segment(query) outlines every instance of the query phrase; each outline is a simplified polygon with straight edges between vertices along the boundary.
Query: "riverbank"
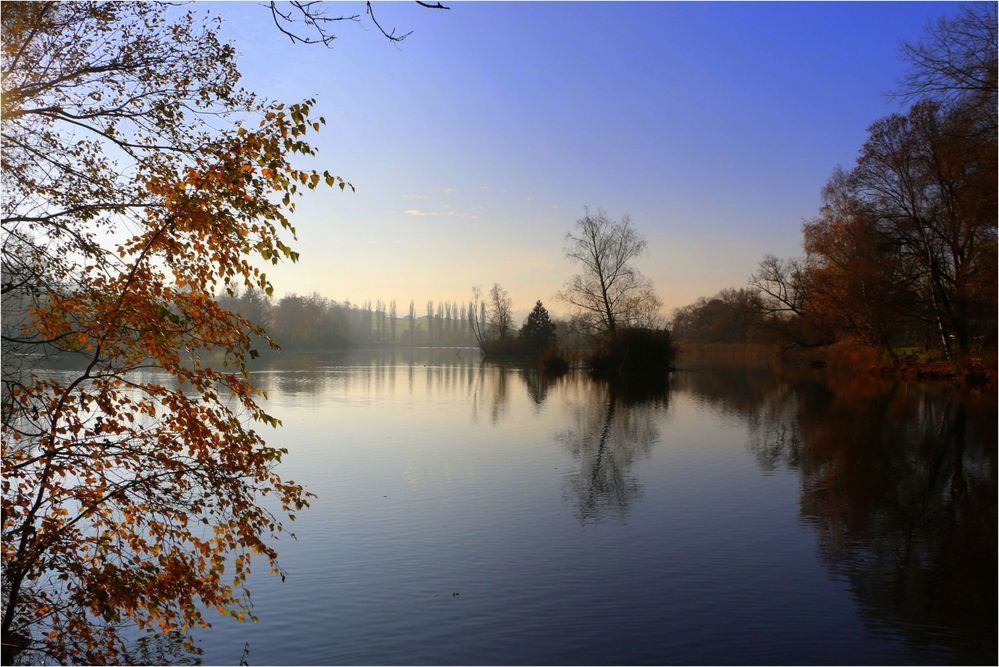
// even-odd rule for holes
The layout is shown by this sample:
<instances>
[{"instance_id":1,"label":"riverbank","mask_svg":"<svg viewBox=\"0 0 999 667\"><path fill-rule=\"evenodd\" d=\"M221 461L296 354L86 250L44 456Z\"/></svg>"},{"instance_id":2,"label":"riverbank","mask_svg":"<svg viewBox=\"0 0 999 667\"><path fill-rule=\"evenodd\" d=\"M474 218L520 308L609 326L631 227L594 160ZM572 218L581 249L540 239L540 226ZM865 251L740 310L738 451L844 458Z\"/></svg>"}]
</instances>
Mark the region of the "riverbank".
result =
<instances>
[{"instance_id":1,"label":"riverbank","mask_svg":"<svg viewBox=\"0 0 999 667\"><path fill-rule=\"evenodd\" d=\"M880 350L851 343L839 343L826 347L783 351L774 346L762 344L702 344L680 343L678 347L678 368L702 368L736 366L791 371L807 369L811 372L819 371L830 375L859 374L884 379L916 383L995 387L997 383L997 366L995 352L974 357L968 370L959 375L947 361L935 352L911 349L899 351L898 365L894 365Z\"/></svg>"}]
</instances>

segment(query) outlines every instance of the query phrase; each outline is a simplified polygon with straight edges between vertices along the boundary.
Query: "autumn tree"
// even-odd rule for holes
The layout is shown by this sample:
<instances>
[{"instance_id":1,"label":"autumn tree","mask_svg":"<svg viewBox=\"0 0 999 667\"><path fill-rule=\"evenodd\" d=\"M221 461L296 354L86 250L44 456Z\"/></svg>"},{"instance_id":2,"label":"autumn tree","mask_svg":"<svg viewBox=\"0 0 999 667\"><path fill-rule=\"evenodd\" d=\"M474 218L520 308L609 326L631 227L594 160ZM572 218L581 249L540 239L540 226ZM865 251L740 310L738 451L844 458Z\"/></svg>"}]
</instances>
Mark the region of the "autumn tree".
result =
<instances>
[{"instance_id":1,"label":"autumn tree","mask_svg":"<svg viewBox=\"0 0 999 667\"><path fill-rule=\"evenodd\" d=\"M306 296L290 294L282 298L271 310L268 331L286 349L325 349L343 347L346 342L346 318L343 309L335 303L317 293Z\"/></svg>"},{"instance_id":2,"label":"autumn tree","mask_svg":"<svg viewBox=\"0 0 999 667\"><path fill-rule=\"evenodd\" d=\"M846 336L880 348L896 363L896 345L913 340L913 332L929 332L959 374L969 368L975 351L996 344L996 114L996 17L994 4L966 4L954 15L932 24L921 42L904 44L903 53L911 65L899 94L914 104L904 113L892 114L872 124L855 166L847 172L836 170L823 192L823 206L818 217L804 225L805 261L765 258L751 282L759 291L772 323L797 344L822 344Z\"/></svg>"},{"instance_id":3,"label":"autumn tree","mask_svg":"<svg viewBox=\"0 0 999 667\"><path fill-rule=\"evenodd\" d=\"M858 339L871 346L880 348L894 364L898 362L895 348L908 320L915 320L918 311L915 285L918 280L918 265L909 260L901 250L899 240L885 230L870 207L854 195L848 175L838 169L823 190L823 206L818 217L805 224L803 230L811 286L809 307L824 316L839 335Z\"/></svg>"},{"instance_id":4,"label":"autumn tree","mask_svg":"<svg viewBox=\"0 0 999 667\"><path fill-rule=\"evenodd\" d=\"M602 209L593 214L587 210L583 218L577 221L575 230L566 234L565 256L582 269L564 287L559 294L559 299L577 308L592 328L604 333L614 333L619 326L653 326L656 322L661 303L650 282L634 267L634 262L645 250L646 242L632 225L630 217L626 216L618 222L612 221Z\"/></svg>"},{"instance_id":5,"label":"autumn tree","mask_svg":"<svg viewBox=\"0 0 999 667\"><path fill-rule=\"evenodd\" d=\"M258 288L250 287L239 292L234 290L234 294L223 293L219 297L220 305L227 310L237 313L254 323L264 325L268 323L272 306L270 299L263 291Z\"/></svg>"},{"instance_id":6,"label":"autumn tree","mask_svg":"<svg viewBox=\"0 0 999 667\"><path fill-rule=\"evenodd\" d=\"M702 297L694 303L674 310L671 319L671 331L675 340L696 343L749 343L759 341L765 328L762 304L758 292L747 288L739 289L728 288L711 297Z\"/></svg>"},{"instance_id":7,"label":"autumn tree","mask_svg":"<svg viewBox=\"0 0 999 667\"><path fill-rule=\"evenodd\" d=\"M242 288L273 292L262 266L298 256L290 246L295 197L321 184L347 186L337 175L297 169L292 158L316 154L305 138L324 122L310 118L314 101L288 105L262 103L239 86L233 47L217 38L218 23L190 12L174 19L157 3L23 3L5 5L2 20L2 292L5 304L20 305L18 331L4 330L3 388L2 642L38 661L109 663L124 652L123 626L189 633L191 628L211 624L206 609L243 619L250 615L245 583L253 553L278 567L271 539L308 499L305 490L275 472L284 450L267 445L257 428L279 423L262 409L245 363L255 353L251 340L267 335L259 325L222 307L214 295ZM55 374L39 372L36 365L8 366L7 357L38 359L51 354L74 356L81 370ZM264 495L275 498L276 515L259 504Z\"/></svg>"},{"instance_id":8,"label":"autumn tree","mask_svg":"<svg viewBox=\"0 0 999 667\"><path fill-rule=\"evenodd\" d=\"M992 3L968 3L951 16L933 23L919 42L905 44L902 52L911 65L898 93L915 104L904 114L894 114L873 123L855 168L850 171L842 188L865 208L869 226L885 246L892 248L892 256L881 257L890 268L904 263L907 274L900 284L915 291L916 302L909 312L932 326L938 343L959 373L967 368L974 348L995 343L996 281L996 229L997 75L996 6Z\"/></svg>"},{"instance_id":9,"label":"autumn tree","mask_svg":"<svg viewBox=\"0 0 999 667\"><path fill-rule=\"evenodd\" d=\"M855 196L867 204L881 231L918 270L913 283L919 293L927 318L935 329L940 346L959 371L966 367L975 339L985 334L982 316L995 311L996 251L996 144L994 136L976 131L976 115L946 110L931 100L916 103L906 115L895 114L874 123L850 179Z\"/></svg>"},{"instance_id":10,"label":"autumn tree","mask_svg":"<svg viewBox=\"0 0 999 667\"><path fill-rule=\"evenodd\" d=\"M832 332L822 312L812 307L812 296L814 276L806 262L797 258L780 258L768 254L760 262L757 270L749 277L748 285L755 290L761 312L765 317L762 321L782 347L814 347L828 344L834 341Z\"/></svg>"}]
</instances>

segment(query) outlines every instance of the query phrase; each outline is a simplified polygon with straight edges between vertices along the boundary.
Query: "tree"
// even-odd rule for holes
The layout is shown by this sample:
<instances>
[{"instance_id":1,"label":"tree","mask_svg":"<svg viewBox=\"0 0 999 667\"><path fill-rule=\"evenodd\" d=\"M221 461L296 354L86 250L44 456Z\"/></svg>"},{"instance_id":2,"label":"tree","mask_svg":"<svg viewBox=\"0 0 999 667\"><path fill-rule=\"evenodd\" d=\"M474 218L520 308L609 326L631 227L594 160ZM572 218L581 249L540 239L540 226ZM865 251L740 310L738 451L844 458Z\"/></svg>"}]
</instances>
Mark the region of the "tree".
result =
<instances>
[{"instance_id":1,"label":"tree","mask_svg":"<svg viewBox=\"0 0 999 667\"><path fill-rule=\"evenodd\" d=\"M486 319L485 304L481 297L481 288L477 286L472 288L473 294L473 299L468 303L467 315L468 323L474 338L481 351L484 351L489 337L486 328Z\"/></svg>"},{"instance_id":2,"label":"tree","mask_svg":"<svg viewBox=\"0 0 999 667\"><path fill-rule=\"evenodd\" d=\"M415 304L413 300L411 300L408 312L408 317L409 329L408 327L409 343L410 347L414 346L415 342Z\"/></svg>"},{"instance_id":3,"label":"tree","mask_svg":"<svg viewBox=\"0 0 999 667\"><path fill-rule=\"evenodd\" d=\"M268 296L258 288L247 288L235 297L225 293L221 294L219 298L220 305L227 310L239 314L254 323L264 325L269 321L272 305Z\"/></svg>"},{"instance_id":4,"label":"tree","mask_svg":"<svg viewBox=\"0 0 999 667\"><path fill-rule=\"evenodd\" d=\"M619 222L611 221L602 209L592 216L587 209L585 216L576 222L576 231L567 233L566 257L581 266L582 272L574 276L559 293L558 298L576 307L594 329L611 334L620 326L654 326L661 304L650 283L632 264L645 251L646 243L631 224L630 217L626 216Z\"/></svg>"},{"instance_id":5,"label":"tree","mask_svg":"<svg viewBox=\"0 0 999 667\"><path fill-rule=\"evenodd\" d=\"M427 303L427 317L426 315L428 338L428 345L433 346L435 341L434 330L434 305L432 300L428 300Z\"/></svg>"},{"instance_id":6,"label":"tree","mask_svg":"<svg viewBox=\"0 0 999 667\"><path fill-rule=\"evenodd\" d=\"M910 100L932 100L945 107L966 106L969 102L982 107L984 119L994 133L996 128L995 113L997 102L997 15L995 3L968 3L962 5L956 16L939 20L928 28L921 42L903 44L903 53L910 64L910 68L903 80L899 95Z\"/></svg>"},{"instance_id":7,"label":"tree","mask_svg":"<svg viewBox=\"0 0 999 667\"><path fill-rule=\"evenodd\" d=\"M346 323L343 310L333 302L317 293L305 297L291 294L281 299L271 311L269 331L283 346L294 349L325 349L343 347L346 340Z\"/></svg>"},{"instance_id":8,"label":"tree","mask_svg":"<svg viewBox=\"0 0 999 667\"><path fill-rule=\"evenodd\" d=\"M314 0L290 0L282 3L271 0L268 4L275 26L294 43L331 45L337 37L331 31L331 26L343 21L361 22L361 14L328 15L324 10L324 3ZM411 31L399 35L394 27L387 31L377 19L371 1L365 3L365 12L382 35L391 42L401 42L411 35ZM416 4L427 9L449 10L450 8L438 2L425 2L417 0Z\"/></svg>"},{"instance_id":9,"label":"tree","mask_svg":"<svg viewBox=\"0 0 999 667\"><path fill-rule=\"evenodd\" d=\"M856 338L869 345L881 348L896 365L898 360L894 347L907 319L912 319L916 311L916 298L913 287L917 279L916 269L900 250L899 243L880 226L868 206L854 195L846 174L837 170L823 191L823 206L818 217L804 225L803 232L812 288L809 303L810 308L821 313L839 333Z\"/></svg>"},{"instance_id":10,"label":"tree","mask_svg":"<svg viewBox=\"0 0 999 667\"><path fill-rule=\"evenodd\" d=\"M784 261L768 256L751 279L773 323L796 344L822 344L844 336L881 348L895 362L895 345L912 340L912 330L932 333L959 375L969 368L974 350L995 345L996 317L996 17L994 3L963 6L955 17L944 19L931 26L922 42L904 45L904 54L912 65L899 95L915 102L905 114L892 114L873 123L854 169L835 172L823 192L823 207L818 217L804 226L805 262Z\"/></svg>"},{"instance_id":11,"label":"tree","mask_svg":"<svg viewBox=\"0 0 999 667\"><path fill-rule=\"evenodd\" d=\"M917 270L916 282L926 317L935 327L940 345L958 372L966 368L974 338L987 334L982 324L990 321L986 314L995 312L996 252L996 136L977 131L978 117L960 110L946 111L935 102L925 101L915 104L906 116L895 114L873 124L857 164L849 176L854 195L869 208L881 232Z\"/></svg>"},{"instance_id":12,"label":"tree","mask_svg":"<svg viewBox=\"0 0 999 667\"><path fill-rule=\"evenodd\" d=\"M510 337L513 324L512 309L512 302L506 290L496 282L490 292L489 319L491 333L494 339L505 340Z\"/></svg>"},{"instance_id":13,"label":"tree","mask_svg":"<svg viewBox=\"0 0 999 667\"><path fill-rule=\"evenodd\" d=\"M124 652L123 624L181 632L209 624L205 609L244 620L250 613L245 581L254 553L278 568L270 538L282 529L282 518L259 505L260 496L272 495L287 517L307 504L307 492L274 471L285 450L267 445L254 424L279 425L260 405L246 365L254 336L267 336L260 326L220 306L215 293L243 288L273 289L259 265L298 257L288 244L295 197L322 184L348 186L338 176L295 168L292 157L316 155L304 138L323 124L310 118L313 100L287 106L261 103L239 87L233 47L218 40L216 23L205 23L192 12L171 20L163 6L150 3L14 3L3 12L2 292L5 303L25 303L19 332L4 331L4 346L23 355L69 355L81 359L81 370L53 377L29 368L3 372L2 640L39 660L109 663ZM161 381L138 369L163 371L171 380Z\"/></svg>"},{"instance_id":14,"label":"tree","mask_svg":"<svg viewBox=\"0 0 999 667\"><path fill-rule=\"evenodd\" d=\"M757 271L751 275L748 284L757 291L758 302L765 317L763 321L780 340L784 347L815 347L830 344L834 339L832 333L822 314L812 307L812 295L814 276L807 264L798 259L782 259L767 254L760 263Z\"/></svg>"},{"instance_id":15,"label":"tree","mask_svg":"<svg viewBox=\"0 0 999 667\"><path fill-rule=\"evenodd\" d=\"M553 346L556 341L556 326L551 319L548 311L539 300L526 319L519 333L521 340L529 353L540 355Z\"/></svg>"},{"instance_id":16,"label":"tree","mask_svg":"<svg viewBox=\"0 0 999 667\"><path fill-rule=\"evenodd\" d=\"M743 288L738 290L729 288L722 291L710 298L701 297L697 302L675 310L672 316L671 330L674 340L695 343L746 343L757 342L763 328L761 300L757 291Z\"/></svg>"},{"instance_id":17,"label":"tree","mask_svg":"<svg viewBox=\"0 0 999 667\"><path fill-rule=\"evenodd\" d=\"M394 299L389 303L389 314L391 326L390 330L391 342L394 346L397 342L397 324L398 320L397 313L397 305Z\"/></svg>"},{"instance_id":18,"label":"tree","mask_svg":"<svg viewBox=\"0 0 999 667\"><path fill-rule=\"evenodd\" d=\"M808 293L808 279L803 264L797 259L781 259L768 253L759 264L758 270L750 276L749 285L757 289L762 300L762 307L765 313L803 316L806 305Z\"/></svg>"},{"instance_id":19,"label":"tree","mask_svg":"<svg viewBox=\"0 0 999 667\"><path fill-rule=\"evenodd\" d=\"M442 302L437 303L436 315L433 317L439 345L448 345L445 337L444 322L444 310Z\"/></svg>"}]
</instances>

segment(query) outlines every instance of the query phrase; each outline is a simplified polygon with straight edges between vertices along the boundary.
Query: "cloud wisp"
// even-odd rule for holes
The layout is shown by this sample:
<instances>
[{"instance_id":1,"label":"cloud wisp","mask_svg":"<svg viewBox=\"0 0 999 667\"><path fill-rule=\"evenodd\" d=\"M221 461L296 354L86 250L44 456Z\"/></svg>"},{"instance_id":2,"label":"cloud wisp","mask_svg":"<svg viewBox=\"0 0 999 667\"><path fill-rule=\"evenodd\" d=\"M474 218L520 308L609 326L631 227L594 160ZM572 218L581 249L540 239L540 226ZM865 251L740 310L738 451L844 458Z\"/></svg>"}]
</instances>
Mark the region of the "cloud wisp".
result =
<instances>
[{"instance_id":1,"label":"cloud wisp","mask_svg":"<svg viewBox=\"0 0 999 667\"><path fill-rule=\"evenodd\" d=\"M425 209L411 208L404 211L405 215L412 217L441 218L446 218L458 220L475 220L480 217L476 214L459 212L448 206L444 206L434 209Z\"/></svg>"}]
</instances>

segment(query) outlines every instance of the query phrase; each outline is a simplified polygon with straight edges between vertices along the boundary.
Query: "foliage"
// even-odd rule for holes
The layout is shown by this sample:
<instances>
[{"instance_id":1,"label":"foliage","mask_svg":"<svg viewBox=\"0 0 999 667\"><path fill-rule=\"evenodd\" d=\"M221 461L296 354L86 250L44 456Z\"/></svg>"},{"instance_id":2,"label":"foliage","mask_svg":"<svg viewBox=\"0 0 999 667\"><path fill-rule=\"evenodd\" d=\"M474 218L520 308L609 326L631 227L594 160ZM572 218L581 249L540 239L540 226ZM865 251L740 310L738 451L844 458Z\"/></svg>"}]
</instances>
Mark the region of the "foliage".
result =
<instances>
[{"instance_id":1,"label":"foliage","mask_svg":"<svg viewBox=\"0 0 999 667\"><path fill-rule=\"evenodd\" d=\"M647 244L631 224L630 217L626 216L619 222L611 221L602 209L592 216L587 209L583 218L576 221L576 232L567 233L566 257L580 265L582 271L571 279L559 294L559 298L577 308L591 329L601 332L614 332L619 326L655 326L661 304L650 283L633 265L634 260L644 252Z\"/></svg>"},{"instance_id":2,"label":"foliage","mask_svg":"<svg viewBox=\"0 0 999 667\"><path fill-rule=\"evenodd\" d=\"M763 305L758 293L749 289L726 289L709 298L701 297L696 303L674 310L671 320L671 334L676 341L694 342L700 344L729 343L747 343L762 340L766 332L767 324L764 319Z\"/></svg>"},{"instance_id":3,"label":"foliage","mask_svg":"<svg viewBox=\"0 0 999 667\"><path fill-rule=\"evenodd\" d=\"M871 359L887 358L894 367L903 362L895 350L905 346L937 347L949 361L956 375L965 377L973 364L996 345L996 229L997 75L995 5L983 3L963 6L956 16L932 24L923 42L904 45L903 53L912 66L898 95L915 102L905 114L893 114L872 124L855 166L848 171L836 170L822 192L823 204L818 216L803 226L805 257L787 260L767 255L749 280L769 338L785 348L822 348L838 342L838 349L876 348L865 352ZM733 319L734 311L718 297L675 311L673 324L676 335L695 342L727 343L721 331L744 328Z\"/></svg>"},{"instance_id":4,"label":"foliage","mask_svg":"<svg viewBox=\"0 0 999 667\"><path fill-rule=\"evenodd\" d=\"M517 336L502 335L502 327L496 324L511 318L511 302L505 291L496 284L491 293L493 308L492 328L488 333L479 333L479 345L485 359L492 361L525 362L529 361L539 363L546 359L551 371L557 373L562 371L560 366L568 364L555 352L556 334L556 325L539 299L526 319ZM481 324L484 320L476 315L476 302L484 313L484 305L480 302L474 301L469 304L468 310L469 320L474 331L481 332Z\"/></svg>"},{"instance_id":5,"label":"foliage","mask_svg":"<svg viewBox=\"0 0 999 667\"><path fill-rule=\"evenodd\" d=\"M818 219L805 226L805 244L816 292L812 310L823 313L841 332L882 348L896 361L892 348L904 339L906 329L919 328L931 334L959 374L967 370L973 350L995 346L996 314L996 150L996 23L995 4L965 5L956 16L931 25L923 42L905 45L904 52L912 66L903 84L903 94L916 101L906 114L893 114L872 124L856 166L847 173L835 173L824 191L825 205Z\"/></svg>"},{"instance_id":6,"label":"foliage","mask_svg":"<svg viewBox=\"0 0 999 667\"><path fill-rule=\"evenodd\" d=\"M924 41L903 47L912 67L903 84L902 96L916 101L906 113L889 115L872 124L855 166L847 172L836 170L825 187L820 214L804 226L804 259L782 260L767 255L750 281L777 339L787 346L814 347L839 342L844 350L860 345L876 348L896 366L901 362L895 350L901 346L935 346L945 354L957 376L965 376L978 356L996 346L997 219L996 184L997 135L995 5L965 5L958 14L931 26Z\"/></svg>"},{"instance_id":7,"label":"foliage","mask_svg":"<svg viewBox=\"0 0 999 667\"><path fill-rule=\"evenodd\" d=\"M271 309L268 319L270 333L286 347L309 350L336 348L344 347L346 342L346 322L342 309L333 307L329 300L316 294L305 297L292 294L283 298Z\"/></svg>"},{"instance_id":8,"label":"foliage","mask_svg":"<svg viewBox=\"0 0 999 667\"><path fill-rule=\"evenodd\" d=\"M673 366L675 351L669 331L665 329L656 329L628 327L607 335L589 357L588 366L593 375L606 378L625 377L634 380L651 379L664 380Z\"/></svg>"},{"instance_id":9,"label":"foliage","mask_svg":"<svg viewBox=\"0 0 999 667\"><path fill-rule=\"evenodd\" d=\"M838 336L854 338L874 347L880 348L895 362L894 346L895 338L907 314L913 313L917 307L916 282L912 264L899 252L898 243L881 227L868 207L850 195L847 175L837 170L823 192L824 205L818 217L803 227L805 249L808 256L812 288L810 308L825 314L837 331Z\"/></svg>"},{"instance_id":10,"label":"foliage","mask_svg":"<svg viewBox=\"0 0 999 667\"><path fill-rule=\"evenodd\" d=\"M556 327L547 310L539 299L520 329L519 337L529 354L539 355L556 345Z\"/></svg>"},{"instance_id":11,"label":"foliage","mask_svg":"<svg viewBox=\"0 0 999 667\"><path fill-rule=\"evenodd\" d=\"M784 349L796 347L819 347L833 342L834 337L824 314L812 308L812 295L815 286L814 276L809 265L797 259L781 259L768 254L760 263L757 271L749 277L749 285L757 291L757 299L764 317L763 323L769 331L771 339Z\"/></svg>"},{"instance_id":12,"label":"foliage","mask_svg":"<svg viewBox=\"0 0 999 667\"><path fill-rule=\"evenodd\" d=\"M515 337L501 338L490 338L481 349L484 360L506 362L520 362L530 357L524 344L521 339Z\"/></svg>"},{"instance_id":13,"label":"foliage","mask_svg":"<svg viewBox=\"0 0 999 667\"><path fill-rule=\"evenodd\" d=\"M223 294L219 299L226 308L247 316L251 321L265 323L267 329L281 344L281 350L333 350L355 346L374 347L398 345L467 346L476 343L463 306L456 301L437 302L435 311L432 301L428 303L428 316L416 318L415 303L411 301L408 314L400 318L395 301L367 301L354 305L348 300L337 302L315 293L308 296L289 294L273 304L266 300L261 301L252 289L235 298Z\"/></svg>"},{"instance_id":14,"label":"foliage","mask_svg":"<svg viewBox=\"0 0 999 667\"><path fill-rule=\"evenodd\" d=\"M106 663L125 653L121 630L126 625L184 633L209 624L206 609L243 620L251 616L245 583L252 554L261 554L275 569L277 555L269 539L282 529L282 517L306 506L308 493L274 471L284 451L267 445L255 425L279 425L256 401L260 395L245 368L254 336L268 341L262 327L220 305L213 294L239 286L273 292L261 265L298 257L285 240L295 232L288 219L296 196L321 184L347 186L337 175L297 169L289 159L316 154L304 137L325 122L308 118L314 103L264 105L239 87L232 46L218 41L216 24L190 13L170 20L163 5L147 3L13 3L3 13L3 309L22 307L19 333L4 332L3 405L3 643L24 642L32 660ZM78 356L80 370L55 375L8 362L55 352ZM202 357L206 351L223 358L222 368L212 367ZM263 496L272 496L278 516L260 504Z\"/></svg>"},{"instance_id":15,"label":"foliage","mask_svg":"<svg viewBox=\"0 0 999 667\"><path fill-rule=\"evenodd\" d=\"M554 347L550 347L540 356L540 368L543 375L547 377L557 377L567 372L570 368L570 364L568 359L560 353L558 349Z\"/></svg>"},{"instance_id":16,"label":"foliage","mask_svg":"<svg viewBox=\"0 0 999 667\"><path fill-rule=\"evenodd\" d=\"M972 117L960 112L945 112L935 102L918 102L907 115L892 115L874 124L856 167L849 174L849 195L872 215L879 234L889 240L893 262L901 262L922 307L922 317L935 328L940 346L958 367L965 363L976 335L986 333L974 316L995 312L996 254L996 134L982 131Z\"/></svg>"}]
</instances>

